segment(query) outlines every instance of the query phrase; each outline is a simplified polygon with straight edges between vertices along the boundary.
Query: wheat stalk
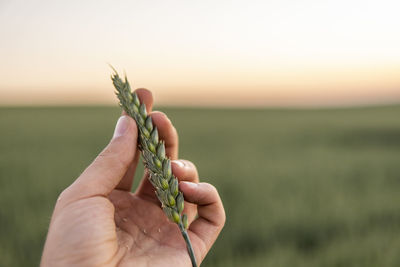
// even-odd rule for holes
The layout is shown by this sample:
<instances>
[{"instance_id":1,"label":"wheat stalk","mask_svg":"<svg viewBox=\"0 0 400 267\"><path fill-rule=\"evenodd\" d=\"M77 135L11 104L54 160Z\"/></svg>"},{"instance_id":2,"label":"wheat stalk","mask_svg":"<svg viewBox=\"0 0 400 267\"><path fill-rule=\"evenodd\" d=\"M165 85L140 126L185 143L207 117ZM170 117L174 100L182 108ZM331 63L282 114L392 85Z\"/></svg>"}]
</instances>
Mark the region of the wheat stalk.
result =
<instances>
[{"instance_id":1,"label":"wheat stalk","mask_svg":"<svg viewBox=\"0 0 400 267\"><path fill-rule=\"evenodd\" d=\"M120 106L125 110L125 112L135 120L139 130L139 148L142 152L143 162L149 173L149 179L155 189L155 193L162 205L162 207L169 220L177 224L182 234L187 246L188 251L193 267L197 266L193 249L187 232L188 222L187 215L182 213L184 206L184 198L182 192L179 191L177 178L172 174L171 161L165 154L165 145L163 141L159 139L157 128L153 124L151 117L147 114L145 104L141 103L136 93L132 91L126 75L124 81L120 78L116 70L112 67L114 73L111 77L114 86L116 90L116 94L120 102Z\"/></svg>"}]
</instances>

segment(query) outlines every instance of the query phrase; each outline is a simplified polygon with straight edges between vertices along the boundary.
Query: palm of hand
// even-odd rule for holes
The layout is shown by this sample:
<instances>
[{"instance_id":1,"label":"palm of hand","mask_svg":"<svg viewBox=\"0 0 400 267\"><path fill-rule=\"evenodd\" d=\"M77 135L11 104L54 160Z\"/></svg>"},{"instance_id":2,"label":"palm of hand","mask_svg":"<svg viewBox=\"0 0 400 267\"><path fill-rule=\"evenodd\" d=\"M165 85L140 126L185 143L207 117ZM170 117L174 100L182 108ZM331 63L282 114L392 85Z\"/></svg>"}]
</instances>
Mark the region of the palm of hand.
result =
<instances>
[{"instance_id":1,"label":"palm of hand","mask_svg":"<svg viewBox=\"0 0 400 267\"><path fill-rule=\"evenodd\" d=\"M113 266L117 265L124 266L190 266L190 259L187 253L186 246L176 224L169 222L159 205L158 200L149 197L131 193L127 191L114 190L107 198L99 196L77 201L68 205L60 215L61 221L65 217L69 218L69 223L62 228L70 230L75 229L74 235L64 234L68 238L63 242L65 251L77 250L77 257L68 257L69 264L85 262L84 266ZM197 247L201 240L192 235L192 245Z\"/></svg>"},{"instance_id":2,"label":"palm of hand","mask_svg":"<svg viewBox=\"0 0 400 267\"><path fill-rule=\"evenodd\" d=\"M133 262L139 266L141 262L146 263L150 266L190 266L190 259L188 255L185 243L176 224L170 222L162 210L157 199L130 193L116 190L110 195L110 199L114 204L116 208L115 215L115 222L117 229L117 239L124 244L120 248L124 250L124 255L121 261L122 266L126 265L131 266ZM192 245L197 247L197 241L202 242L192 234ZM189 208L197 209L194 206Z\"/></svg>"}]
</instances>

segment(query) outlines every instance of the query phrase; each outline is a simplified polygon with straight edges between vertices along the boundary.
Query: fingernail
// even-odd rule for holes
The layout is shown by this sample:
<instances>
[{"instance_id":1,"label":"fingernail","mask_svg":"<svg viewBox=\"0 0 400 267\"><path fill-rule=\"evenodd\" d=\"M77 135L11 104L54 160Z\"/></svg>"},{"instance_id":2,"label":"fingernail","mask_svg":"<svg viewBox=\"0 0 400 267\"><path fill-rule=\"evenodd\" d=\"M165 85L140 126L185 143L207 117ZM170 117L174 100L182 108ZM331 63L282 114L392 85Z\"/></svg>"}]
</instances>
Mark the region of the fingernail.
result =
<instances>
[{"instance_id":1,"label":"fingernail","mask_svg":"<svg viewBox=\"0 0 400 267\"><path fill-rule=\"evenodd\" d=\"M193 189L197 188L198 184L190 182L185 181L181 181L183 182L180 182L180 184L186 184L184 185L190 188Z\"/></svg>"},{"instance_id":2,"label":"fingernail","mask_svg":"<svg viewBox=\"0 0 400 267\"><path fill-rule=\"evenodd\" d=\"M179 160L172 160L171 162L174 164L178 165L178 167L184 167L185 165L183 161Z\"/></svg>"},{"instance_id":3,"label":"fingernail","mask_svg":"<svg viewBox=\"0 0 400 267\"><path fill-rule=\"evenodd\" d=\"M118 136L123 136L126 132L129 126L129 117L125 115L124 115L120 117L117 122L114 133L113 138L120 137Z\"/></svg>"}]
</instances>

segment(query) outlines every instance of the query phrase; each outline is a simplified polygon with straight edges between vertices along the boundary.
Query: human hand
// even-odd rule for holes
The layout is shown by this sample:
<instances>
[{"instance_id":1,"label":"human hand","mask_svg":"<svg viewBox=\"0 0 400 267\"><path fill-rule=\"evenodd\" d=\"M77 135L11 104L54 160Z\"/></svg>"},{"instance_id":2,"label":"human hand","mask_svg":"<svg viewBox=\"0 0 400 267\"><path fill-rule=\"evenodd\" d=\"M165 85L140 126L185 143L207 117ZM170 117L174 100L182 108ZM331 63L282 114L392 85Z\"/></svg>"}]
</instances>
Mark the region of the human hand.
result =
<instances>
[{"instance_id":1,"label":"human hand","mask_svg":"<svg viewBox=\"0 0 400 267\"><path fill-rule=\"evenodd\" d=\"M133 119L124 114L118 121L112 140L87 169L78 177L74 183L62 192L55 206L42 256L41 266L191 266L185 243L176 224L170 222L160 207L160 204L154 193L154 189L149 181L146 172L135 194L130 192L140 153L137 149L137 128ZM165 141L166 154L172 161L172 171L180 182L179 186L185 197L185 212L188 216L189 225L188 232L199 265L202 261L220 233L225 221L225 213L218 192L211 184L199 183L198 173L193 163L185 160L178 160L178 138L176 130L166 115L160 112L151 112L153 100L150 91L138 88L137 94L146 107L159 131L160 138Z\"/></svg>"}]
</instances>

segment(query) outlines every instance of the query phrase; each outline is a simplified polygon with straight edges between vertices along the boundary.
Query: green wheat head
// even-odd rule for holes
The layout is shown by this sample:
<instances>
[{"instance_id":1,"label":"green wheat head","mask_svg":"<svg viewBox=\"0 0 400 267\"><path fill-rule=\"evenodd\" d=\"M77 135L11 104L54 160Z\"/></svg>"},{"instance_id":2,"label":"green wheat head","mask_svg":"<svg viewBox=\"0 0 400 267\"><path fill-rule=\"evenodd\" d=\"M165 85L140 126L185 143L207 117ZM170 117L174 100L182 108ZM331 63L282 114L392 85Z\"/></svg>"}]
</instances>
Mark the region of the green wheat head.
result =
<instances>
[{"instance_id":1,"label":"green wheat head","mask_svg":"<svg viewBox=\"0 0 400 267\"><path fill-rule=\"evenodd\" d=\"M159 137L157 129L153 124L151 117L147 115L145 104L141 103L136 93L131 91L131 88L126 76L123 81L114 68L114 73L111 77L114 86L116 90L116 94L120 102L120 106L125 110L125 112L135 120L139 130L139 148L142 153L144 165L149 170L149 179L155 189L155 193L160 202L165 213L170 220L178 225L186 242L193 266L196 266L194 255L187 233L188 222L187 215L182 213L184 206L184 199L183 194L179 190L177 178L172 174L171 165L171 160L166 156L164 143Z\"/></svg>"}]
</instances>

